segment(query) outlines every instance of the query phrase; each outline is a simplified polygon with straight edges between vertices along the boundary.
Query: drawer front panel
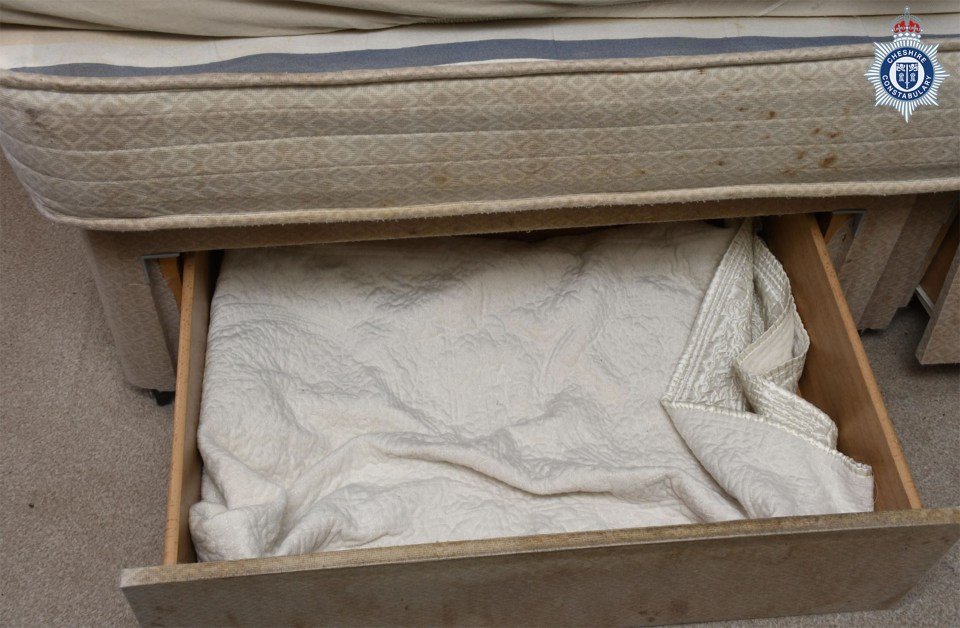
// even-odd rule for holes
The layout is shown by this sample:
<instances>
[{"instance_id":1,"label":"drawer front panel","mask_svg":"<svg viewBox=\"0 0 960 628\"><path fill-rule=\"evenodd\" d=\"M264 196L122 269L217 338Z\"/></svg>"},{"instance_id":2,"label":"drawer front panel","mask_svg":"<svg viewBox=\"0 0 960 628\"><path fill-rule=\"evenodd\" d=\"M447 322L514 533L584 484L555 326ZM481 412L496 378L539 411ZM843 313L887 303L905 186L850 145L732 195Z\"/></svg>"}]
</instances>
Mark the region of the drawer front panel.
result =
<instances>
[{"instance_id":1,"label":"drawer front panel","mask_svg":"<svg viewBox=\"0 0 960 628\"><path fill-rule=\"evenodd\" d=\"M472 543L396 548L405 552L363 550L274 559L199 564L128 572L124 577L124 591L142 624L154 626L218 625L636 625L845 611L889 607L908 591L957 538L956 511L912 511L685 526L684 538L673 538L681 528L660 528L610 533L529 538L478 544L493 555L461 556L481 548ZM539 546L579 543L578 535L607 546L542 551Z\"/></svg>"}]
</instances>

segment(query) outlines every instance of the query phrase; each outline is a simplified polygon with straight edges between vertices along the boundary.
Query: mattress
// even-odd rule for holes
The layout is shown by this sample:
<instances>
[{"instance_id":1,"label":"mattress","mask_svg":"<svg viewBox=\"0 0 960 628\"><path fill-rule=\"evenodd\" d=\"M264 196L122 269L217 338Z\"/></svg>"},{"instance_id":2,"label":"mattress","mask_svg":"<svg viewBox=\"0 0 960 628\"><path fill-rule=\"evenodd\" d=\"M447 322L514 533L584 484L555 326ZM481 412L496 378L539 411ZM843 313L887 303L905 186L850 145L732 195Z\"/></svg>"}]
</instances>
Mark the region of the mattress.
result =
<instances>
[{"instance_id":1,"label":"mattress","mask_svg":"<svg viewBox=\"0 0 960 628\"><path fill-rule=\"evenodd\" d=\"M127 30L203 36L242 37L319 33L351 29L380 29L419 23L460 23L507 19L559 17L622 18L786 17L807 16L894 16L904 8L898 0L851 0L830 3L814 0L712 0L706 2L691 2L683 0L558 0L546 1L512 0L335 0L328 2L313 0L297 0L280 3L273 0L170 0L160 3L150 0L77 0L67 3L57 0L3 0L0 4L0 23L73 29ZM926 15L955 11L955 3L943 0L927 0L921 8Z\"/></svg>"},{"instance_id":2,"label":"mattress","mask_svg":"<svg viewBox=\"0 0 960 628\"><path fill-rule=\"evenodd\" d=\"M782 268L747 222L727 229L697 222L636 226L530 242L485 237L231 251L225 255L212 305L198 441L204 465L201 499L189 514L192 536L201 560L226 560L355 548L741 519L873 510L873 476L869 468L837 452L834 422L795 393L809 343Z\"/></svg>"},{"instance_id":3,"label":"mattress","mask_svg":"<svg viewBox=\"0 0 960 628\"><path fill-rule=\"evenodd\" d=\"M891 16L784 17L775 13L761 17L553 19L403 26L395 29L241 39L205 39L126 33L6 27L0 53L0 145L40 210L53 220L91 229L134 230L365 220L740 198L919 193L960 188L958 141L960 91L949 77L939 94L939 107L920 107L907 125L892 107L875 107L872 87L863 75L872 63L874 41L889 41ZM939 60L952 78L960 75L960 43L957 13L924 15L924 40L940 44Z\"/></svg>"}]
</instances>

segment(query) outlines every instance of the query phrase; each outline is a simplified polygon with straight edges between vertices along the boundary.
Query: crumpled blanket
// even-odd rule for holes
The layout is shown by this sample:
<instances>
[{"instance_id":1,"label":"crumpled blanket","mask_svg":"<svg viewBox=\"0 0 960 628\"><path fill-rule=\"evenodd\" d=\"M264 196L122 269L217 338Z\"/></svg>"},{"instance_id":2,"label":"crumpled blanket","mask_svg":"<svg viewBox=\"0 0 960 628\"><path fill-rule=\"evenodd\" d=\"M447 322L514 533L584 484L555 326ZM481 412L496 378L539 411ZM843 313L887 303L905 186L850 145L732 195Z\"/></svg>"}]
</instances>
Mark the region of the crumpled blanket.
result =
<instances>
[{"instance_id":1,"label":"crumpled blanket","mask_svg":"<svg viewBox=\"0 0 960 628\"><path fill-rule=\"evenodd\" d=\"M352 548L752 518L873 510L872 470L836 451L836 425L795 393L808 345L783 269L746 221L734 229L694 223L633 226L531 243L506 239L460 238L231 251L224 259L212 307L198 444L205 464L201 501L191 509L190 528L200 560L226 560Z\"/></svg>"}]
</instances>

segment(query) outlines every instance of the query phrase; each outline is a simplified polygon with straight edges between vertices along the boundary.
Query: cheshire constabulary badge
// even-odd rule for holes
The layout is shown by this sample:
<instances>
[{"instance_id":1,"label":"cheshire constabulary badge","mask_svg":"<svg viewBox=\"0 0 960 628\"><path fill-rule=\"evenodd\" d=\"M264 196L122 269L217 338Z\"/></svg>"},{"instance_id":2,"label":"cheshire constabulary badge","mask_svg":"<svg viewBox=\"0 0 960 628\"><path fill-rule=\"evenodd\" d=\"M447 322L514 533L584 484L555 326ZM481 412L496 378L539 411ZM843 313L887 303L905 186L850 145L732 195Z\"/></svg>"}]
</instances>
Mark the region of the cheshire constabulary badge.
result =
<instances>
[{"instance_id":1,"label":"cheshire constabulary badge","mask_svg":"<svg viewBox=\"0 0 960 628\"><path fill-rule=\"evenodd\" d=\"M911 14L908 6L902 14L892 23L893 41L889 43L875 43L875 61L865 75L875 86L876 106L888 105L897 109L908 122L915 108L920 105L937 105L936 97L940 85L948 75L937 60L937 45L921 43L921 21Z\"/></svg>"}]
</instances>

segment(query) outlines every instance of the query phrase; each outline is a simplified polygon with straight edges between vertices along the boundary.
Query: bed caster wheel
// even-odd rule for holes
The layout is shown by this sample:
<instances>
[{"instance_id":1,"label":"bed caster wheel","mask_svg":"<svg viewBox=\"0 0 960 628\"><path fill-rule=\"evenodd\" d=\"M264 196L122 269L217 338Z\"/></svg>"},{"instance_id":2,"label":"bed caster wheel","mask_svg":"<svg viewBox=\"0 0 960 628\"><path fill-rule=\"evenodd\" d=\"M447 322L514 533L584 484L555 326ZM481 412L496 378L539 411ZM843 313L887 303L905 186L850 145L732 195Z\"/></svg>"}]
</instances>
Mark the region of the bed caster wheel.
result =
<instances>
[{"instance_id":1,"label":"bed caster wheel","mask_svg":"<svg viewBox=\"0 0 960 628\"><path fill-rule=\"evenodd\" d=\"M151 393L157 405L162 407L170 404L174 401L175 391L164 391L153 389L151 389Z\"/></svg>"}]
</instances>

